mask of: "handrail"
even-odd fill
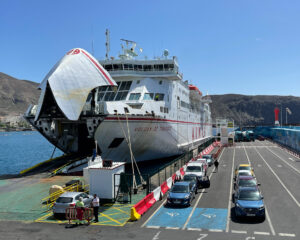
[[[77,192],[78,192],[83,189],[83,192],[88,192],[88,186],[90,185],[83,185],[76,183],[73,184],[67,187],[64,187],[63,190],[58,190],[46,197],[42,199],[43,204],[45,201],[46,203],[47,204],[43,207],[47,207],[49,211],[53,206],[53,204],[58,198],[61,194],[67,191],[72,192],[72,191]]]

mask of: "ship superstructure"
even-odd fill
[[[104,159],[111,159],[115,161],[130,161],[132,154],[137,161],[149,160],[177,155],[183,152],[194,148],[212,137],[212,125],[210,108],[209,104],[212,100],[207,96],[203,96],[196,86],[189,85],[187,81],[183,81],[176,57],[169,57],[167,49],[161,58],[151,60],[145,59],[137,59],[134,42],[126,40],[126,45],[118,59],[112,58],[96,62],[94,58],[83,49],[74,49],[70,51],[68,61],[64,62],[63,58],[50,72],[41,84],[42,93],[38,106],[30,106],[24,117],[42,134],[52,143],[66,153],[79,153],[91,154],[97,142],[98,151]],[[78,72],[76,68],[72,68],[72,58],[77,50],[78,64],[83,61],[89,61],[81,66],[85,71]],[[97,72],[103,81],[97,82],[97,76],[89,73],[90,67]],[[75,81],[71,79],[78,74],[82,76]],[[67,65],[61,69],[55,70],[63,64]],[[71,84],[75,82],[78,85],[74,88]],[[90,65],[87,70],[85,64]]]

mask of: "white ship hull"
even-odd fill
[[[198,123],[187,122],[149,117],[127,117],[108,116],[99,126],[95,132],[95,138],[101,150],[102,158],[120,161],[130,161],[131,158],[129,149],[129,145],[127,141],[131,140],[132,151],[134,156],[137,161],[142,161],[155,159],[178,155],[186,151],[194,148],[211,138],[210,132],[211,126],[207,125],[205,126]],[[115,138],[124,139],[121,144],[115,148],[110,148],[109,145]],[[128,136],[127,121],[128,123],[130,139]],[[124,138],[124,133],[126,137]]]
[[[92,155],[97,142],[98,153],[101,153],[102,158],[120,162],[130,162],[133,156],[137,161],[142,161],[156,159],[178,155],[186,151],[192,150],[212,138],[212,131],[210,106],[211,98],[202,95],[198,88],[182,80],[176,57],[151,60],[137,60],[123,57],[116,60],[105,60],[100,63],[83,49],[73,49],[66,54],[54,67],[45,78],[40,87],[42,91],[38,105],[29,107],[24,117],[44,136],[54,145],[66,153],[76,153],[87,156]]]

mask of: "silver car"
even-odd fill
[[[55,217],[58,217],[60,215],[64,215],[66,211],[67,208],[71,207],[75,207],[76,202],[80,199],[78,198],[82,196],[85,207],[89,207],[90,206],[93,199],[93,196],[87,194],[82,192],[66,192],[62,194],[61,194],[59,198],[56,201],[53,206],[53,213]]]
[[[202,158],[205,158],[209,167],[213,165],[214,160],[213,159],[213,155],[211,154],[205,154],[207,155],[203,155]]]

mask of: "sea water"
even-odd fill
[[[0,132],[0,175],[7,174],[15,174],[36,164],[44,161],[50,158],[55,147],[50,143],[39,133],[35,131],[24,131],[22,132]],[[56,149],[53,157],[59,156],[63,154],[60,150]]]

